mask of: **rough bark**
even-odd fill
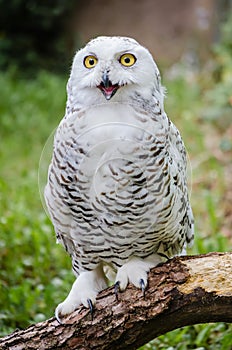
[[[192,324],[223,321],[232,322],[232,253],[209,253],[211,254],[175,258],[151,270],[149,277],[149,285],[144,299],[141,292],[130,284],[124,293],[120,293],[118,302],[115,298],[113,287],[109,288],[100,293],[96,304],[93,321],[88,309],[81,308],[64,319],[65,326],[59,324],[54,318],[31,326],[24,330],[15,332],[5,337],[0,340],[0,349],[22,350],[45,349],[84,349],[97,349],[101,350],[116,349],[135,349],[160,335],[177,328]]]

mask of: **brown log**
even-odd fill
[[[82,307],[64,319],[65,326],[61,325],[53,318],[31,326],[25,330],[17,331],[5,337],[0,340],[0,349],[23,350],[61,349],[65,350],[76,349],[80,350],[89,349],[110,350],[136,349],[156,337],[167,332],[180,327],[199,323],[216,322],[222,321],[227,322],[232,322],[232,253],[209,253],[211,254],[175,258],[151,270],[149,274],[149,285],[144,299],[141,292],[130,284],[125,292],[120,293],[118,302],[115,298],[114,291],[112,287],[105,290],[98,295],[93,321],[88,310]]]

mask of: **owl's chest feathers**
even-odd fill
[[[158,155],[162,155],[160,150],[167,144],[168,124],[166,115],[161,115],[157,119],[155,113],[152,117],[145,111],[137,110],[129,104],[115,103],[110,105],[106,104],[96,105],[92,108],[85,109],[80,113],[74,114],[58,128],[59,138],[62,139],[62,143],[64,158],[62,162],[69,164],[79,173],[84,174],[88,180],[97,174],[102,174],[102,179],[108,176],[104,169],[110,169],[107,174],[110,176],[117,172],[123,172],[128,167],[127,164],[133,164],[132,168],[139,167],[144,171],[149,165],[153,166],[154,160]],[[118,170],[112,170],[115,166]],[[126,170],[123,176],[126,177]]]
[[[168,123],[166,115],[160,116],[158,120],[145,112],[135,110],[129,105],[115,104],[113,109],[105,105],[96,106],[83,112],[80,119],[74,116],[65,122],[65,129],[66,133],[62,135],[62,160],[58,154],[61,171],[61,178],[65,180],[64,184],[70,194],[68,202],[74,213],[80,202],[84,209],[90,210],[93,215],[88,218],[81,212],[78,218],[79,222],[87,220],[92,221],[96,218],[106,221],[109,225],[115,223],[115,217],[118,224],[131,220],[141,221],[141,226],[147,218],[153,216],[159,211],[162,206],[166,206],[170,199],[165,197],[170,191],[166,185],[170,179],[168,164]]]

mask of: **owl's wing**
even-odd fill
[[[187,222],[186,243],[190,246],[192,245],[194,237],[194,219],[192,211],[190,204],[187,183],[187,172],[188,160],[185,146],[179,131],[175,125],[170,121],[169,122],[170,130],[169,128],[170,146],[174,149],[170,152],[175,159],[173,160],[177,165],[175,173],[175,176],[180,178],[180,184],[183,192],[185,204],[186,204],[185,209],[186,210],[185,215],[185,219]]]

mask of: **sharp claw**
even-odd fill
[[[93,318],[94,310],[93,303],[92,303],[91,299],[88,298],[87,300],[91,315],[91,319],[93,322]]]
[[[55,313],[55,317],[57,321],[60,325],[65,325],[61,320],[59,316],[59,312],[56,308]]]
[[[114,285],[114,292],[117,302],[118,300],[118,294],[120,286],[120,282],[118,280]]]
[[[139,283],[143,294],[143,298],[145,299],[145,291],[146,287],[143,279],[140,279]]]

